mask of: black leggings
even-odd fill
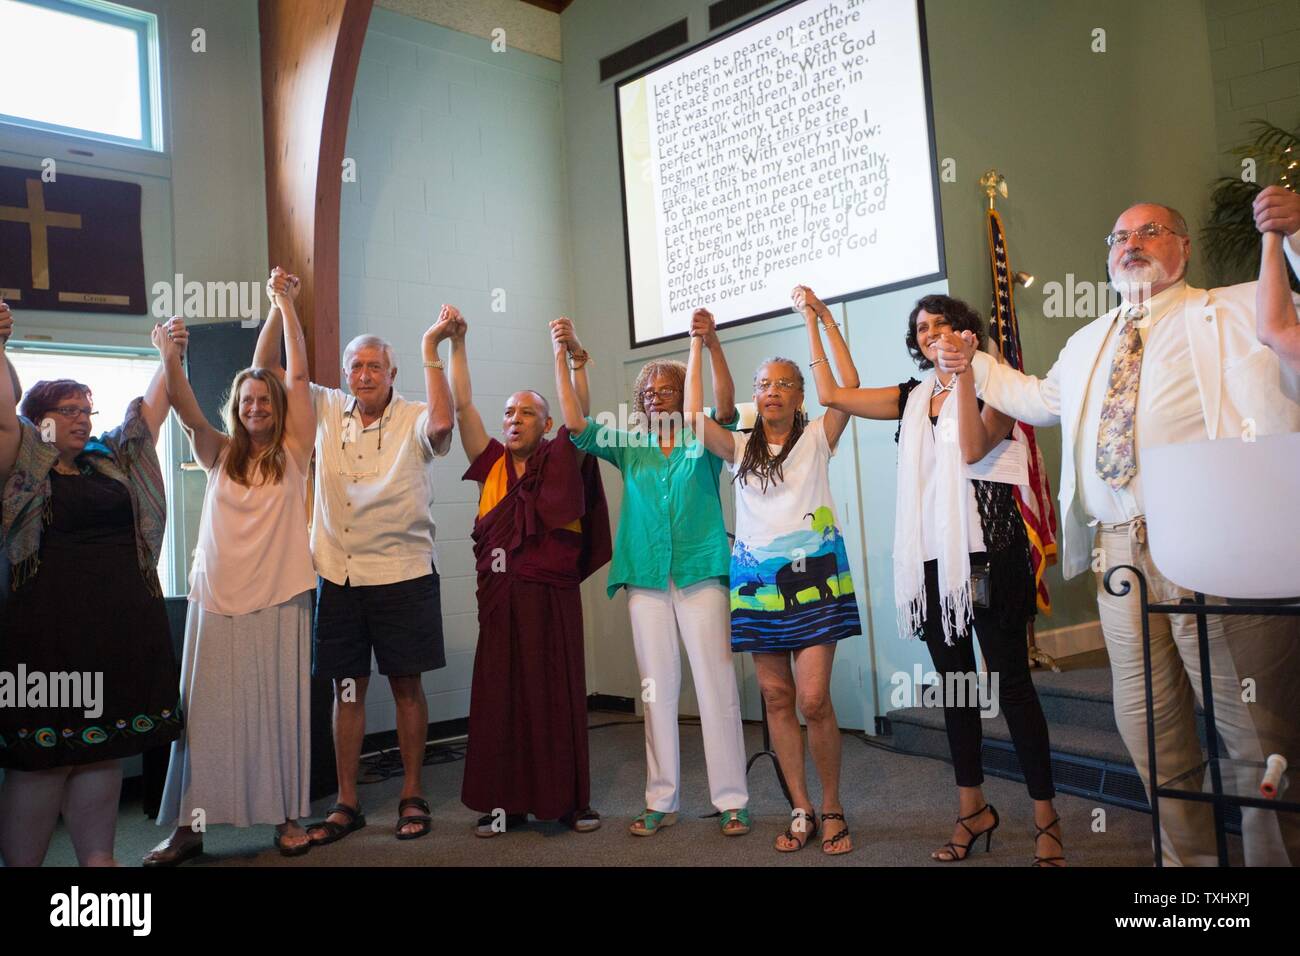
[[[996,608],[997,594],[992,595],[993,608],[974,608],[974,627],[991,677],[997,674],[997,706],[1005,716],[1031,799],[1048,800],[1054,797],[1047,724],[1030,675],[1025,630],[1003,628]],[[958,787],[975,787],[983,784],[981,719],[978,700],[971,700],[968,693],[965,706],[953,706],[954,702],[944,697],[944,719]],[[924,638],[943,686],[948,688],[947,674],[975,674],[977,668],[972,638],[969,632],[950,646],[945,643],[941,621],[936,560],[925,563],[928,614],[924,626]],[[972,554],[973,566],[980,560]]]

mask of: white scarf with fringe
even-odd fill
[[[954,393],[942,404],[936,426],[931,426],[928,415],[937,374],[932,369],[922,382],[911,391],[903,413],[900,433],[894,545],[894,587],[899,634],[905,638],[917,638],[927,616],[921,502],[921,466],[923,442],[933,445],[934,473],[930,476],[936,493],[933,513],[926,516],[926,520],[935,523],[940,547],[938,562],[938,583],[944,639],[949,646],[966,633],[973,616],[968,535],[970,498],[959,438],[958,402]]]

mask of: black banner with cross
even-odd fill
[[[16,308],[146,315],[148,310],[145,289],[141,219],[142,188],[134,183],[56,173],[53,177],[31,170],[0,166],[0,295]]]

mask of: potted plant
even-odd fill
[[[1261,237],[1255,226],[1251,207],[1255,196],[1269,183],[1276,182],[1293,190],[1300,186],[1300,128],[1290,131],[1263,120],[1252,122],[1256,134],[1252,141],[1231,151],[1233,155],[1254,161],[1253,177],[1222,177],[1215,181],[1208,220],[1201,233],[1212,284],[1216,286],[1251,280],[1256,277],[1261,251]],[[1292,275],[1290,281],[1293,289],[1300,293],[1300,279]]]

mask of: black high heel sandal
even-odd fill
[[[1060,820],[1059,815],[1044,827],[1040,827],[1035,824],[1036,831],[1035,838],[1035,854],[1032,866],[1037,867],[1049,866],[1059,868],[1066,862],[1064,856],[1055,856],[1041,857],[1036,854],[1037,839],[1042,836],[1046,836],[1054,840],[1063,852],[1063,845],[1060,839],[1053,834],[1049,832],[1050,828],[1059,824]]]
[[[961,862],[969,856],[972,847],[981,835],[986,837],[986,853],[990,851],[992,833],[1000,825],[1000,818],[994,806],[986,803],[983,807],[971,814],[957,818],[957,823],[971,835],[971,840],[962,845],[951,841],[943,845],[936,853],[946,849],[950,854],[949,858],[936,857],[932,853],[932,859],[938,862]],[[986,809],[993,815],[994,821],[992,826],[977,833],[967,826],[966,821],[974,819],[981,815]]]

